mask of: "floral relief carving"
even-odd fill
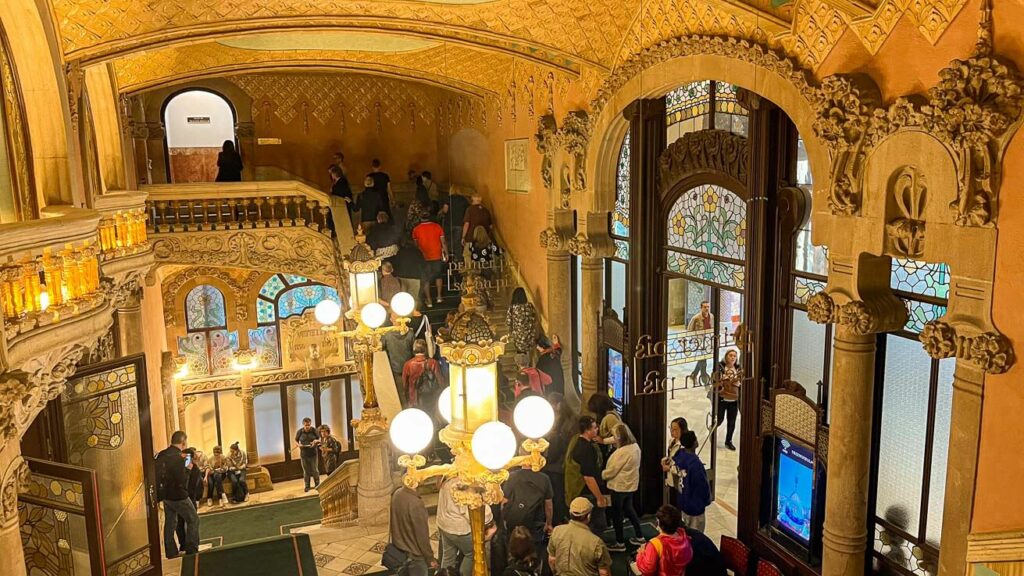
[[[559,134],[555,120],[552,115],[543,115],[538,122],[538,128],[535,138],[537,150],[542,156],[541,175],[546,189],[550,190],[553,184],[553,156],[558,146]]]
[[[899,170],[893,179],[891,198],[902,216],[894,219],[885,225],[891,251],[898,255],[906,258],[919,259],[924,255],[925,231],[926,226],[924,214],[927,194],[927,187],[924,175],[914,166],[905,166]]]
[[[866,301],[852,300],[842,305],[837,305],[830,295],[823,291],[812,295],[807,302],[807,313],[810,320],[820,324],[832,323],[849,328],[854,334],[863,335],[885,331],[893,327],[902,326],[906,321],[906,309],[896,301],[897,305],[894,309],[894,313],[882,315],[872,309]]]
[[[550,251],[555,251],[563,248],[564,244],[562,236],[552,228],[550,227],[541,232],[539,239],[540,246]]]
[[[566,117],[560,130],[560,141],[566,153],[572,157],[574,162],[574,168],[572,182],[572,189],[577,192],[586,189],[586,153],[592,133],[593,128],[588,114],[583,111],[571,111]]]
[[[8,466],[0,478],[0,526],[6,526],[17,520],[18,515],[17,504],[17,496],[27,485],[29,481],[29,469],[27,464],[21,456],[17,456]]]
[[[662,154],[659,160],[661,186],[666,189],[673,187],[678,180],[686,175],[698,170],[710,170],[727,174],[740,182],[746,182],[749,151],[746,138],[728,131],[716,130],[705,130],[686,134],[671,144]]]
[[[832,298],[826,292],[818,292],[810,297],[806,304],[808,318],[814,322],[821,324],[825,324],[834,322],[836,317],[836,307]]]
[[[261,231],[237,231],[191,232],[159,235],[153,238],[154,257],[160,262],[212,266],[231,266],[269,271],[287,271],[324,281],[330,285],[339,285],[339,276],[333,241],[323,235],[302,229],[281,229]]]
[[[955,358],[968,361],[990,374],[1000,374],[1006,372],[1015,362],[1015,357],[1010,340],[1000,333],[986,332],[973,336],[960,335],[954,326],[940,320],[927,322],[919,336],[925,350],[931,357],[936,359]]]
[[[595,248],[593,242],[584,234],[581,232],[568,241],[568,252],[577,256],[588,258],[594,256]]]

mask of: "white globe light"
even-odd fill
[[[372,302],[363,306],[360,313],[362,322],[371,328],[378,328],[382,326],[387,316],[385,308],[378,303]]]
[[[416,454],[425,448],[430,442],[433,436],[433,423],[429,416],[422,410],[413,408],[403,410],[394,416],[390,428],[390,437],[394,445],[402,452],[408,454]]]
[[[406,292],[398,292],[391,298],[390,305],[393,312],[400,316],[408,316],[415,310],[415,300],[412,295]]]
[[[479,463],[489,469],[496,470],[503,468],[515,455],[516,447],[516,438],[511,428],[501,422],[491,421],[482,425],[474,432],[471,443],[473,456]]]
[[[451,387],[449,386],[442,390],[438,397],[438,409],[440,414],[444,419],[446,421],[450,423],[452,418],[451,401]]]
[[[341,309],[338,303],[332,300],[326,299],[319,302],[314,309],[314,315],[316,320],[321,324],[326,326],[335,324],[341,316]]]
[[[519,401],[514,410],[513,418],[516,428],[524,435],[533,439],[539,438],[548,433],[554,422],[554,411],[549,402],[541,396],[528,396]]]

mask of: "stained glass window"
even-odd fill
[[[305,283],[309,282],[309,279],[303,276],[290,274],[285,274],[284,276],[287,283],[292,285]]]
[[[280,367],[280,359],[277,326],[262,326],[255,329],[248,330],[250,348],[256,353],[260,367]]]
[[[746,214],[746,205],[738,196],[724,188],[710,184],[696,187],[684,193],[673,205],[668,218],[668,244],[673,247],[739,260],[745,260]]]
[[[629,243],[623,240],[614,239],[615,249],[615,257],[624,260],[629,260]]]
[[[748,119],[747,112],[740,103],[738,97],[739,87],[725,82],[704,80],[685,85],[666,94],[666,109],[667,143],[670,144],[685,134],[710,128],[729,131],[744,136],[748,133]]]
[[[226,314],[224,297],[220,290],[211,285],[203,284],[195,287],[186,295],[185,304],[186,323],[188,331],[222,327],[226,326]]]
[[[891,286],[894,290],[914,294],[939,298],[948,298],[949,282],[949,274],[948,267],[944,264],[934,264],[911,260],[897,259],[893,258],[892,265]]]
[[[691,83],[676,89],[666,94],[666,108],[667,124],[673,124],[691,118],[706,114],[710,111],[710,105],[712,86],[711,81],[706,80]]]
[[[667,254],[666,266],[668,271],[684,275],[694,279],[710,281],[721,285],[740,289],[744,288],[744,277],[745,273],[744,266],[669,250]]]
[[[257,320],[259,324],[272,323],[276,320],[275,308],[273,302],[261,299],[257,299]]]
[[[615,207],[613,218],[612,235],[628,239],[630,231],[630,169],[631,163],[630,152],[630,132],[627,131],[620,149],[616,174],[616,192]],[[628,244],[625,251],[628,260]]]
[[[212,375],[220,375],[234,372],[233,364],[234,358],[234,353],[238,348],[238,333],[234,331],[230,332],[223,330],[216,330],[209,333],[210,367]]]
[[[795,303],[801,305],[805,305],[810,297],[815,294],[824,290],[826,286],[825,282],[797,276],[795,279],[795,284],[793,298]]]
[[[274,274],[276,275],[270,277],[264,284],[260,291],[260,295],[272,300],[286,287],[281,275]]]
[[[291,288],[280,296],[277,305],[278,317],[283,319],[293,316],[300,315],[306,310],[313,308],[322,300],[329,299],[341,304],[340,297],[335,289],[324,285],[316,284]]]

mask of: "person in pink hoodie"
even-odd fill
[[[683,576],[687,566],[693,558],[693,551],[690,541],[683,528],[682,515],[679,509],[670,505],[663,505],[656,514],[660,534],[639,549],[636,559],[636,567],[638,572],[644,576]]]

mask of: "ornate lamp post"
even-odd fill
[[[545,399],[535,396],[522,399],[515,408],[514,421],[517,428],[526,438],[521,447],[529,454],[516,457],[516,438],[511,428],[498,420],[497,362],[504,349],[505,341],[496,339],[487,321],[471,300],[454,320],[449,341],[440,342],[441,352],[451,365],[450,386],[439,396],[439,412],[451,423],[438,433],[440,440],[450,447],[454,456],[453,463],[423,468],[427,460],[418,453],[428,445],[433,435],[433,423],[426,413],[416,408],[404,410],[395,417],[390,432],[393,443],[403,453],[398,462],[406,468],[404,484],[412,489],[428,478],[439,476],[455,478],[458,483],[453,493],[456,501],[469,507],[474,551],[473,576],[484,576],[488,573],[484,551],[484,506],[500,503],[503,498],[501,485],[508,477],[509,468],[527,465],[537,472],[546,464],[542,453],[549,445],[542,437],[550,429],[554,420],[553,410]]]
[[[349,305],[348,318],[355,321],[355,329],[339,331],[336,326],[341,317],[341,310],[337,303],[327,300],[319,302],[314,311],[315,317],[324,329],[334,334],[340,346],[344,338],[350,338],[360,367],[364,399],[361,418],[353,421],[359,452],[360,463],[358,488],[360,521],[369,524],[387,522],[391,482],[388,447],[384,440],[388,427],[387,418],[381,414],[373,381],[373,356],[381,348],[381,336],[394,330],[404,335],[408,330],[409,315],[415,310],[415,299],[409,294],[401,291],[390,300],[391,310],[398,316],[393,326],[383,326],[388,312],[379,302],[377,274],[381,261],[374,256],[360,229],[356,237],[356,243],[342,264],[349,275]],[[331,496],[323,493],[322,498]]]

